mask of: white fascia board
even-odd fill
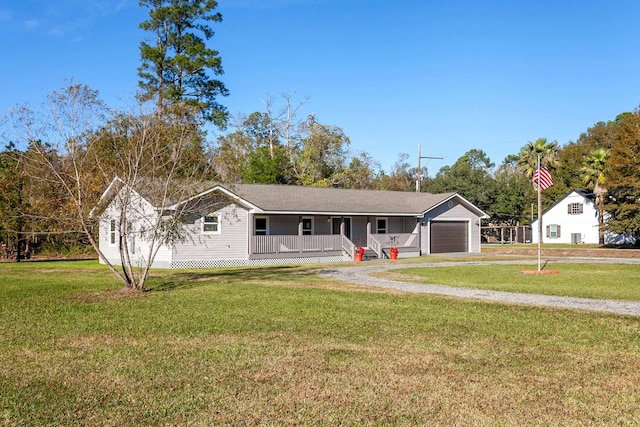
[[[416,218],[421,217],[421,213],[396,213],[374,212],[345,212],[315,211],[264,211],[260,210],[260,214],[270,215],[268,214],[277,215],[297,215],[320,216],[330,216],[334,217],[343,216],[370,216],[387,217],[391,216],[402,217],[411,216]]]
[[[433,206],[423,212],[422,215],[424,215],[428,212],[442,205],[447,202],[456,198],[459,198],[467,208],[476,212],[481,219],[491,218],[490,216],[483,211],[478,208],[462,196],[457,193],[455,193]]]

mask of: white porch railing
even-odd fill
[[[252,236],[252,254],[269,254],[292,253],[317,252],[342,251],[342,235],[267,235],[265,236]]]
[[[342,250],[344,251],[352,258],[354,257],[356,248],[355,244],[348,238],[342,234],[341,238]]]

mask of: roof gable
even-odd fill
[[[569,191],[562,197],[557,200],[543,211],[542,214],[543,216],[545,214],[569,197],[574,193],[586,200],[593,201],[594,197],[593,192],[587,189],[581,188],[577,188]]]

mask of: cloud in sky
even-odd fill
[[[22,0],[0,10],[0,24],[15,31],[39,32],[42,34],[57,37],[70,37],[77,40],[79,30],[85,30],[93,25],[98,18],[116,14],[129,5],[138,6],[136,0],[70,0],[52,2],[48,0]]]

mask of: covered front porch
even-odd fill
[[[324,215],[306,216],[282,215],[270,215],[266,216],[256,215],[251,222],[253,227],[249,243],[249,259],[263,259],[301,257],[329,257],[342,256],[349,259],[353,259],[358,248],[363,247],[377,258],[388,258],[391,247],[398,248],[399,256],[420,256],[420,219],[415,217],[339,216]]]

